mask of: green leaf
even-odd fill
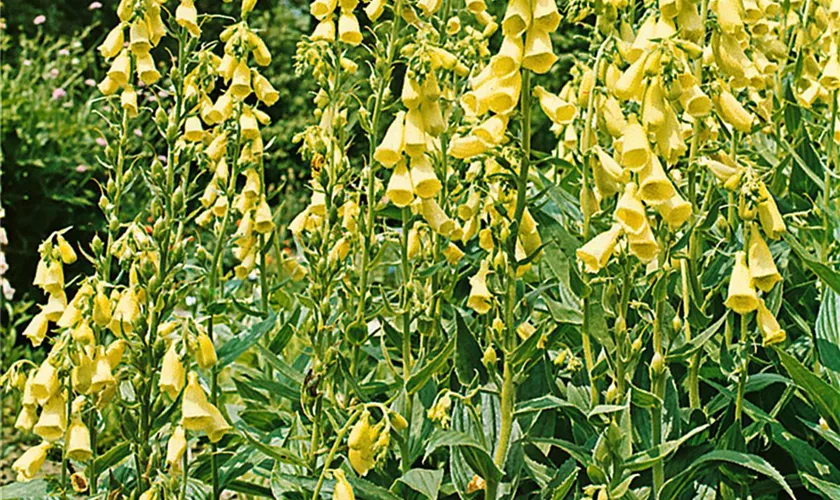
[[[498,480],[502,474],[485,448],[473,437],[463,432],[438,429],[432,434],[426,447],[424,459],[428,458],[430,454],[440,447],[457,447],[461,452],[467,464],[486,480]]]
[[[695,353],[699,351],[707,341],[714,337],[724,323],[729,313],[727,312],[720,317],[720,318],[707,328],[697,337],[693,337],[691,341],[669,352],[666,357],[667,363],[674,363],[683,361],[689,358]]]
[[[666,442],[632,456],[624,462],[623,467],[632,472],[637,472],[646,470],[675,452],[683,444],[697,434],[706,430],[709,425],[704,425],[693,429],[678,439]]]
[[[715,450],[693,460],[686,470],[674,476],[665,483],[660,491],[659,498],[666,499],[678,498],[685,487],[689,485],[692,481],[715,469],[709,466],[716,463],[729,463],[746,468],[766,476],[776,482],[792,499],[796,498],[783,476],[770,464],[762,458],[756,455],[727,450]]]
[[[6,500],[27,499],[39,499],[47,497],[48,489],[48,484],[46,480],[42,479],[38,479],[26,482],[16,482],[0,487],[0,499]]]
[[[817,478],[806,473],[801,474],[805,480],[821,492],[827,500],[836,499],[840,498],[840,485]]]
[[[230,338],[218,351],[218,362],[217,369],[221,369],[236,360],[239,356],[256,343],[268,332],[275,326],[277,317],[276,313],[272,313],[268,318],[253,325],[245,332]]]
[[[410,377],[406,385],[406,389],[408,394],[412,395],[424,386],[431,378],[435,374],[443,368],[451,358],[455,350],[456,336],[452,336],[445,346],[441,349],[437,356],[423,366],[424,367]]]
[[[435,470],[421,469],[411,469],[397,480],[431,500],[437,500],[440,488],[444,473],[442,469]]]
[[[774,348],[781,360],[782,364],[799,388],[806,392],[810,401],[824,418],[831,418],[836,426],[840,426],[840,392],[809,370],[796,359],[779,348]]]
[[[830,288],[836,293],[840,294],[840,274],[830,267],[822,263],[800,244],[796,237],[788,233],[784,233],[783,237],[795,254],[799,257],[803,264],[813,272]]]
[[[248,495],[269,498],[273,498],[271,489],[264,486],[255,484],[242,480],[235,480],[225,484],[225,489]]]
[[[463,318],[459,310],[455,312],[456,326],[456,336],[457,348],[455,354],[455,367],[457,375],[461,383],[466,386],[475,378],[477,373],[482,381],[486,380],[487,376],[486,370],[481,361],[483,354],[479,345]]]
[[[592,463],[591,454],[588,449],[565,440],[554,438],[546,438],[537,437],[528,439],[527,442],[535,444],[547,444],[561,449],[567,453],[578,462],[586,467],[587,467]]]
[[[830,290],[826,290],[823,295],[815,325],[816,346],[820,361],[823,367],[827,368],[829,376],[835,388],[840,389],[840,294]]]

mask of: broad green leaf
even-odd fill
[[[809,400],[823,417],[832,419],[836,425],[840,427],[840,392],[809,370],[795,358],[776,347],[776,352],[780,358],[783,365],[799,388],[806,392]]]
[[[840,389],[840,294],[831,290],[826,290],[823,295],[815,326],[816,347],[822,366],[826,368],[834,387]]]
[[[435,470],[421,469],[411,469],[404,474],[398,480],[429,499],[434,500],[438,498],[440,487],[444,473],[442,469]]]
[[[455,346],[456,336],[452,336],[448,342],[442,347],[437,355],[429,361],[417,372],[412,375],[407,382],[406,387],[407,392],[412,395],[424,386],[431,378],[435,374],[445,367],[455,351]]]
[[[479,345],[463,318],[460,312],[455,311],[457,348],[455,354],[455,368],[459,379],[463,385],[468,385],[474,379],[477,373],[482,380],[486,380],[487,376],[486,370],[481,361],[483,354]]]
[[[428,458],[430,454],[440,447],[456,447],[460,449],[467,464],[486,480],[497,479],[501,477],[501,472],[495,464],[485,448],[474,438],[463,432],[438,429],[432,434],[426,447],[425,458]]]
[[[29,499],[41,499],[47,497],[48,489],[48,484],[46,480],[42,479],[38,479],[26,482],[16,482],[0,487],[0,499],[6,500]]]
[[[217,368],[220,369],[230,364],[249,348],[256,343],[275,326],[277,318],[276,313],[271,313],[268,318],[253,325],[244,332],[230,338],[218,351],[218,361]]]
[[[693,429],[678,439],[665,442],[652,448],[636,454],[632,456],[623,463],[623,467],[629,471],[633,472],[637,472],[645,470],[674,453],[683,444],[697,434],[706,430],[709,425],[704,425]]]
[[[804,472],[802,475],[804,479],[822,493],[827,500],[835,500],[840,498],[840,484],[829,482],[815,477]]]
[[[784,238],[792,250],[809,269],[813,272],[830,288],[836,293],[840,294],[840,273],[821,262],[799,243],[796,237],[788,233],[784,233]]]
[[[565,440],[556,438],[543,438],[538,437],[526,439],[528,440],[526,441],[534,444],[547,444],[561,449],[567,453],[578,462],[586,467],[588,467],[592,462],[590,450]]]

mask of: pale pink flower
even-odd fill
[[[62,88],[57,88],[53,90],[52,95],[52,99],[55,100],[61,99],[65,97],[67,95],[65,90]]]
[[[96,10],[102,8],[102,3],[101,3],[98,1],[93,1],[88,7],[89,10]]]
[[[84,80],[85,85],[92,87],[96,86],[96,81],[93,79],[89,79],[91,78]]]
[[[33,23],[35,26],[43,24],[46,20],[46,16],[44,15],[38,15],[38,16],[34,18]]]
[[[75,168],[76,172],[81,173],[83,173],[89,170],[89,168],[87,165],[81,164]]]
[[[97,137],[95,140],[96,144],[100,146],[100,147],[104,147],[107,146],[107,142],[104,138],[100,137]]]

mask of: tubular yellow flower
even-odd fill
[[[47,304],[42,307],[41,313],[50,321],[55,322],[59,320],[63,314],[67,304],[66,294],[62,291],[55,293],[50,293]]]
[[[198,15],[193,0],[181,0],[181,1],[175,12],[175,19],[177,24],[188,31],[192,37],[199,38],[201,34],[201,31],[197,21],[197,17]]]
[[[116,379],[113,377],[111,365],[104,351],[104,347],[96,347],[96,353],[93,362],[94,369],[90,384],[90,391],[96,393],[116,386]]]
[[[614,252],[618,239],[622,232],[622,226],[615,222],[610,229],[597,235],[576,251],[577,259],[583,263],[585,271],[589,273],[596,273],[605,266]]]
[[[81,344],[91,345],[95,343],[94,333],[88,322],[83,320],[84,321],[80,321],[72,331],[71,335],[75,341]]]
[[[427,139],[423,122],[422,114],[418,108],[414,108],[409,110],[405,117],[404,140],[404,150],[410,157],[415,158],[423,155],[426,149]]]
[[[594,150],[596,154],[592,159],[592,165],[593,179],[600,195],[604,197],[609,197],[621,190],[621,186],[629,180],[629,172],[625,171],[612,156],[607,153],[599,146],[595,146]]]
[[[22,335],[28,338],[34,347],[40,346],[45,338],[47,333],[49,322],[46,314],[42,311],[35,315],[25,329]]]
[[[355,15],[351,12],[343,11],[339,17],[338,22],[338,35],[340,41],[349,45],[356,46],[362,42],[362,34],[360,30],[358,21]]]
[[[348,457],[352,467],[360,476],[364,476],[375,466],[374,446],[379,434],[377,428],[370,425],[369,418],[369,413],[365,411],[352,429],[348,438],[349,455]]]
[[[167,442],[166,463],[168,469],[173,473],[181,470],[183,456],[186,451],[187,445],[186,437],[184,428],[179,425],[175,429]]]
[[[368,4],[364,9],[366,15],[371,22],[376,22],[383,12],[387,0],[371,0]]]
[[[522,62],[522,66],[538,74],[543,74],[548,72],[557,59],[557,57],[553,52],[551,41],[548,32],[537,28],[535,26],[527,31],[525,44],[524,55]]]
[[[458,264],[465,254],[456,244],[450,242],[447,246],[442,252],[443,255],[447,261],[451,266],[455,266]]]
[[[427,198],[434,197],[441,190],[442,186],[436,175],[431,163],[425,154],[416,158],[412,159],[410,173],[411,183],[415,194],[421,198]]]
[[[133,289],[129,288],[122,293],[110,321],[108,326],[110,330],[116,334],[124,333],[129,335],[133,330],[133,322],[139,318],[140,312],[140,307],[137,301],[136,293]]]
[[[758,307],[759,301],[751,280],[749,268],[747,267],[746,255],[743,251],[736,252],[735,262],[731,276],[728,291],[728,295],[725,304],[728,308],[739,314],[743,315],[753,311]]]
[[[654,204],[664,203],[675,195],[676,191],[668,176],[665,172],[658,158],[654,155],[652,155],[647,165],[639,173],[640,184],[639,189],[639,197],[647,203]]]
[[[428,134],[434,137],[439,136],[446,128],[446,124],[443,117],[440,105],[437,99],[431,100],[425,99],[421,105],[420,108],[424,125]]]
[[[32,480],[41,468],[46,458],[47,452],[52,445],[48,442],[43,442],[26,450],[12,465],[12,469],[16,474],[16,480],[20,482],[24,482]]]
[[[510,74],[502,78],[497,78],[492,81],[488,98],[487,103],[488,108],[495,113],[502,114],[510,114],[518,103],[521,89],[521,73],[517,71]]]
[[[190,142],[198,142],[202,141],[204,137],[204,133],[200,118],[196,115],[188,117],[185,123],[185,127],[184,138]]]
[[[175,400],[183,387],[185,382],[185,369],[178,356],[174,342],[167,350],[163,358],[158,384],[161,391],[166,393],[171,399]]]
[[[267,106],[271,106],[275,104],[279,98],[279,94],[277,91],[266,78],[254,70],[253,72],[252,79],[255,95],[256,93],[257,98]]]
[[[675,191],[674,195],[664,202],[656,206],[656,209],[672,229],[677,229],[685,223],[691,215],[693,210],[691,203],[682,198],[679,193]]]
[[[532,17],[531,6],[529,0],[509,0],[507,7],[502,23],[502,28],[503,34],[507,36],[518,37],[522,35],[528,28],[531,24]]]
[[[421,215],[429,225],[431,229],[442,236],[447,237],[455,230],[455,222],[446,215],[434,198],[420,199],[419,210]]]
[[[245,60],[243,59],[238,62],[232,78],[232,82],[229,88],[229,91],[234,98],[240,101],[244,100],[251,92],[251,72]]]
[[[618,202],[614,214],[614,219],[629,233],[636,234],[640,234],[644,229],[647,224],[647,217],[645,211],[644,205],[639,197],[635,183],[630,182],[625,187],[624,192]]]
[[[623,101],[634,99],[639,100],[643,91],[643,87],[642,83],[645,74],[644,69],[647,57],[640,57],[624,71],[616,82],[613,90],[616,97]]]
[[[781,214],[772,195],[762,182],[760,185],[760,194],[761,198],[758,207],[759,219],[763,230],[767,237],[771,239],[776,240],[780,238],[782,233],[786,232],[786,226]]]
[[[336,35],[336,26],[332,14],[319,22],[310,38],[314,41],[334,42]]]
[[[386,196],[398,207],[404,207],[409,205],[414,199],[414,190],[412,184],[412,179],[406,166],[405,161],[400,161],[393,170],[386,191]]]
[[[109,59],[117,56],[122,51],[124,44],[124,31],[125,27],[123,24],[119,24],[110,31],[103,42],[99,45],[98,49],[103,58]]]
[[[73,248],[62,235],[57,235],[56,239],[59,253],[62,261],[65,264],[73,264],[77,260],[77,256],[75,251]]]
[[[89,430],[82,421],[80,415],[76,415],[72,418],[65,440],[65,448],[67,457],[73,460],[81,462],[85,462],[89,460],[92,454]]]
[[[201,368],[207,369],[215,365],[217,361],[217,357],[213,342],[207,334],[202,332],[197,337],[196,361]]]
[[[409,109],[417,108],[421,104],[423,97],[423,91],[419,83],[412,77],[406,76],[404,79],[400,99],[404,106]]]
[[[93,351],[89,348],[86,348],[78,354],[78,361],[72,369],[71,372],[71,382],[73,389],[79,393],[84,394],[88,393],[90,388],[94,369],[94,364],[88,353]]]
[[[138,54],[136,57],[136,72],[143,83],[148,86],[152,85],[160,80],[161,76],[155,65],[154,61],[151,55],[148,52],[143,54]]]
[[[784,342],[786,338],[786,332],[780,326],[776,318],[773,314],[766,306],[763,299],[759,299],[757,310],[757,322],[763,341],[763,345],[766,346]]]
[[[454,137],[450,142],[447,154],[455,158],[462,159],[468,159],[486,152],[488,148],[487,144],[478,137],[471,135],[459,137]]]
[[[630,253],[637,257],[641,262],[646,263],[654,259],[661,249],[652,231],[650,224],[646,218],[644,225],[639,234],[628,233],[627,236]]]
[[[752,128],[752,124],[754,120],[754,115],[745,109],[741,104],[729,91],[724,89],[717,98],[718,109],[723,119],[737,130],[744,133],[749,132]]]
[[[379,146],[375,149],[374,159],[386,167],[391,167],[397,163],[401,156],[403,150],[404,140],[404,131],[405,111],[399,111],[395,116]]]
[[[189,372],[188,381],[182,400],[182,416],[181,425],[187,430],[206,433],[212,442],[217,442],[229,428],[218,409],[208,402],[205,392],[198,383],[198,378],[196,372]]]
[[[337,5],[337,0],[314,0],[310,5],[310,14],[318,20],[322,20],[328,16],[333,13]]]
[[[471,290],[468,298],[467,305],[479,314],[486,314],[491,309],[492,303],[492,298],[486,283],[486,277],[489,272],[489,263],[486,259],[481,262],[479,271],[473,276],[469,280],[471,286]]]
[[[25,433],[31,431],[38,418],[36,406],[32,405],[23,405],[15,421],[14,428],[20,432]]]
[[[345,475],[344,471],[340,470],[333,470],[333,475],[336,481],[336,484],[333,491],[332,500],[355,500],[354,492]]]
[[[55,441],[63,437],[67,425],[66,410],[67,412],[65,394],[62,392],[55,392],[44,405],[38,421],[33,428],[34,433],[46,441]]]
[[[152,47],[150,40],[150,34],[148,25],[144,19],[137,18],[131,23],[129,29],[129,50],[136,54],[140,54],[148,52]]]
[[[491,59],[489,66],[493,75],[500,77],[518,71],[522,62],[524,49],[522,40],[518,37],[508,36],[504,36],[499,52]]]
[[[650,162],[651,154],[650,148],[646,132],[633,116],[631,117],[622,137],[622,143],[621,162],[625,168],[635,172],[639,172]]]
[[[565,125],[570,123],[576,118],[577,110],[575,106],[554,94],[546,90],[541,86],[536,86],[533,90],[534,94],[538,97],[541,108],[551,121],[557,124]]]
[[[769,248],[767,244],[759,231],[758,227],[754,222],[751,226],[748,253],[749,272],[755,286],[765,292],[769,292],[777,282],[783,280],[778,271]]]

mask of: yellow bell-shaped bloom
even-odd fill
[[[349,45],[356,46],[360,44],[363,38],[360,30],[358,21],[355,15],[351,12],[343,11],[339,17],[338,24],[338,35],[340,41]]]
[[[152,46],[157,46],[162,38],[166,35],[166,29],[161,17],[161,11],[160,6],[154,3],[151,3],[146,5],[146,10],[144,18],[148,27],[150,40]]]
[[[127,84],[129,78],[131,62],[128,50],[122,50],[113,61],[107,73],[107,77],[118,84],[119,86],[123,86]]]
[[[71,371],[71,383],[74,390],[79,393],[84,394],[88,394],[92,380],[94,369],[94,363],[88,353],[93,351],[89,349],[84,349],[78,355],[78,361]]]
[[[116,339],[107,346],[105,353],[109,366],[114,370],[118,366],[122,359],[127,344],[125,340],[121,339]]]
[[[171,399],[175,400],[183,388],[185,383],[185,369],[179,358],[174,342],[167,350],[163,358],[158,385],[161,391],[166,393]]]
[[[188,117],[185,123],[185,129],[184,138],[190,142],[198,142],[202,141],[204,137],[204,133],[200,118],[195,115]]]
[[[674,195],[664,202],[656,206],[656,209],[660,214],[665,222],[673,229],[677,229],[685,223],[691,215],[693,211],[691,203],[682,198],[679,193],[675,191]]]
[[[133,330],[133,322],[139,318],[140,314],[140,307],[137,301],[136,292],[130,288],[122,293],[109,323],[109,329],[117,334],[121,333],[130,334]]]
[[[42,343],[46,336],[48,329],[49,322],[46,314],[42,311],[35,315],[25,329],[22,335],[28,338],[34,347],[39,347]]]
[[[59,254],[63,263],[68,265],[73,263],[77,260],[77,256],[75,251],[66,239],[61,235],[57,235],[56,239],[58,248]]]
[[[450,242],[445,249],[441,252],[447,261],[451,266],[455,266],[458,264],[465,254],[456,244]]]
[[[132,86],[127,86],[121,94],[120,98],[121,106],[128,114],[128,116],[132,118],[137,116],[138,114],[137,96],[136,92]]]
[[[508,122],[508,116],[502,115],[493,115],[472,130],[471,134],[479,138],[485,143],[497,145],[501,143],[504,137]]]
[[[239,61],[233,74],[232,82],[230,86],[229,91],[234,98],[241,101],[245,99],[251,92],[251,72],[245,60],[243,59]]]
[[[638,100],[643,92],[643,79],[645,75],[644,67],[647,57],[639,57],[636,61],[629,66],[621,75],[615,84],[614,93],[617,98],[623,101],[634,99]]]
[[[344,471],[340,470],[333,470],[333,475],[336,481],[333,491],[332,500],[355,500],[355,496],[352,488],[345,475]]]
[[[534,27],[527,31],[522,66],[527,69],[539,74],[543,74],[548,72],[556,61],[557,57],[553,51],[549,33]]]
[[[90,389],[91,392],[99,392],[106,389],[111,388],[116,386],[116,379],[113,377],[111,365],[102,347],[98,347],[93,362],[94,370],[91,378]]]
[[[433,166],[425,154],[416,158],[412,159],[410,173],[411,182],[414,193],[421,198],[427,198],[434,197],[441,190],[442,186],[435,173]]]
[[[101,81],[97,85],[97,87],[102,94],[108,96],[115,94],[120,87],[119,83],[107,76]]]
[[[207,369],[215,365],[217,361],[217,357],[213,342],[207,334],[202,332],[197,337],[196,361],[201,368]]]
[[[412,184],[412,179],[406,166],[405,161],[400,161],[393,170],[386,191],[386,196],[398,207],[404,207],[409,205],[414,199],[414,190]]]
[[[332,14],[319,22],[312,34],[310,38],[314,41],[334,42],[336,35],[336,29]]]
[[[640,185],[639,188],[639,197],[645,202],[653,205],[666,202],[676,194],[676,191],[668,176],[665,172],[658,158],[654,155],[652,155],[646,167],[643,168],[639,174]]]
[[[150,40],[150,34],[148,25],[144,19],[137,18],[130,24],[129,33],[129,50],[134,53],[137,54],[148,52],[152,47]]]
[[[82,421],[80,416],[76,415],[71,420],[65,440],[65,448],[66,456],[74,461],[85,462],[89,460],[92,454],[90,435],[88,428]]]
[[[125,26],[123,24],[119,24],[110,31],[103,42],[97,48],[103,58],[109,59],[115,57],[122,51],[124,44],[124,30]]]
[[[453,138],[450,142],[447,153],[448,155],[458,159],[468,159],[481,154],[487,151],[488,145],[477,136],[471,134],[465,136]]]
[[[377,428],[370,425],[369,418],[369,414],[366,410],[353,427],[348,438],[348,442],[349,452],[348,457],[352,467],[360,476],[365,476],[375,464],[374,446],[378,438],[378,432]]]
[[[630,253],[638,258],[641,262],[646,263],[654,259],[661,249],[654,235],[651,227],[647,219],[642,230],[639,234],[628,233],[627,236],[629,249]]]
[[[155,65],[154,61],[150,53],[145,53],[136,55],[136,73],[143,83],[148,86],[152,85],[160,80],[161,76]]]
[[[719,161],[707,158],[700,159],[700,164],[706,166],[711,173],[718,179],[718,181],[726,186],[733,186],[730,190],[734,190],[736,183],[731,180],[736,179],[740,179],[741,174],[741,170],[738,168]]]
[[[712,108],[712,100],[701,90],[699,86],[695,84],[689,87],[684,87],[680,96],[680,101],[683,107],[688,114],[695,118],[701,118],[708,115]]]
[[[449,218],[434,198],[420,199],[419,211],[421,215],[431,228],[434,231],[442,236],[447,237],[455,230],[455,222]]]
[[[250,107],[245,107],[241,113],[239,122],[240,124],[240,133],[243,138],[254,140],[260,137],[259,127],[256,115]]]
[[[758,207],[759,219],[765,234],[771,239],[776,240],[780,238],[782,233],[786,232],[786,226],[781,214],[772,195],[762,182],[760,185],[760,194],[761,198]]]
[[[199,384],[196,372],[190,372],[188,376],[188,381],[182,400],[182,416],[181,425],[187,430],[207,433],[209,438],[212,432],[213,437],[219,438],[222,436],[216,435],[217,430],[221,428],[219,418],[223,423],[224,420],[217,408],[209,402],[203,389]]]
[[[576,118],[577,110],[575,106],[554,94],[546,90],[541,86],[536,86],[533,91],[538,98],[541,108],[548,118],[554,123],[564,125],[571,123]]]
[[[742,251],[736,252],[735,262],[731,276],[728,291],[728,296],[724,304],[729,308],[739,314],[746,314],[757,309],[759,302],[756,292],[753,286],[748,265],[747,267],[746,254]]]
[[[364,9],[365,13],[370,21],[375,22],[382,15],[387,0],[371,0],[368,4]]]
[[[490,84],[490,91],[487,100],[487,105],[490,110],[498,114],[509,114],[517,106],[521,89],[521,73],[517,71],[510,74],[502,78],[494,79]]]
[[[710,5],[718,19],[718,24],[724,33],[732,35],[738,35],[744,28],[744,23],[741,14],[742,8],[739,1],[735,0],[718,0]]]
[[[723,89],[720,94],[717,101],[719,113],[723,119],[737,130],[744,133],[748,133],[752,128],[752,124],[754,120],[754,115],[743,107],[739,101],[727,90]]]
[[[498,77],[507,75],[519,70],[522,63],[524,50],[523,43],[520,37],[504,36],[503,40],[498,53],[490,60],[490,70],[492,74]]]
[[[194,0],[182,0],[176,10],[176,23],[180,26],[185,29],[195,38],[200,38],[201,32],[197,20],[197,10],[194,4]]]
[[[530,0],[509,0],[507,7],[502,23],[502,31],[505,36],[518,37],[522,35],[528,29],[531,24],[532,16]]]
[[[465,221],[473,219],[477,215],[481,200],[481,196],[480,192],[474,189],[470,188],[469,194],[466,202],[458,206],[457,211],[458,217]]]
[[[376,149],[374,153],[374,159],[386,167],[391,167],[397,163],[401,156],[404,148],[404,133],[405,111],[399,111],[395,116],[386,133],[381,143]]]
[[[102,289],[99,289],[94,298],[93,311],[93,319],[96,324],[101,327],[110,323],[112,315],[111,312],[111,303],[107,296]]]
[[[440,135],[446,128],[446,124],[443,117],[439,101],[436,99],[433,100],[425,99],[420,107],[422,118],[427,131],[431,136],[436,137]]]
[[[488,287],[486,283],[486,278],[489,271],[489,261],[483,260],[477,273],[469,279],[471,290],[467,302],[467,306],[480,314],[486,314],[491,309],[492,303],[492,298]]]
[[[175,429],[167,442],[166,464],[170,472],[177,472],[182,470],[182,460],[187,448],[187,442],[184,428],[179,425]]]
[[[36,273],[36,278],[32,283],[39,286],[48,294],[62,294],[65,284],[64,280],[63,267],[60,261],[53,261],[48,264],[39,264],[39,269]]]
[[[622,137],[628,125],[619,102],[613,96],[608,96],[603,102],[600,112],[605,127],[610,136],[617,138]]]
[[[328,16],[333,13],[337,5],[337,0],[314,0],[310,5],[310,14],[318,20],[322,20]]]
[[[267,78],[255,71],[253,71],[252,80],[254,88],[254,91],[258,99],[267,106],[271,106],[276,103],[279,98],[279,93],[271,84]]]
[[[749,271],[755,287],[765,292],[769,292],[777,282],[783,280],[778,271],[769,248],[761,234],[756,224],[751,224],[748,254]]]
[[[780,326],[776,318],[773,314],[766,306],[763,299],[759,299],[756,318],[763,341],[763,345],[767,346],[779,343],[784,342],[786,338],[786,332]]]
[[[629,172],[623,169],[613,157],[606,152],[599,146],[595,146],[594,150],[596,154],[592,159],[592,165],[593,179],[600,195],[604,197],[608,197],[620,191],[622,185],[629,181]]]
[[[233,111],[233,99],[232,94],[228,91],[219,96],[212,108],[208,113],[208,119],[213,123],[220,123],[230,118]],[[223,154],[223,150],[220,152]]]
[[[652,132],[656,132],[665,122],[666,116],[666,104],[664,91],[661,82],[661,78],[653,78],[649,84],[644,96],[644,103],[642,111],[641,118],[644,128]]]
[[[534,0],[532,16],[533,18],[532,25],[533,27],[550,33],[555,31],[558,27],[561,21],[561,17],[558,11],[556,2],[552,0]]]
[[[87,321],[80,321],[72,331],[71,335],[75,341],[81,344],[87,345],[91,345],[95,343],[94,333],[92,329]]]
[[[626,232],[634,234],[640,234],[644,229],[647,224],[647,218],[644,206],[638,194],[636,184],[631,182],[625,185],[625,189],[616,206],[614,214],[614,218],[622,227]]]
[[[52,445],[48,442],[43,442],[38,445],[32,447],[26,450],[12,465],[12,469],[16,474],[16,480],[19,482],[24,482],[32,480],[41,468],[47,456],[47,452]]]
[[[274,226],[273,217],[269,206],[264,197],[262,197],[258,205],[254,217],[254,229],[261,234],[268,234],[273,230]]]
[[[65,394],[62,392],[56,392],[44,405],[38,421],[33,428],[34,433],[46,441],[55,441],[63,437],[67,426],[67,420],[66,415],[67,411]]]
[[[589,273],[596,273],[605,266],[614,252],[618,239],[622,232],[622,226],[615,222],[610,229],[597,235],[576,251],[576,256],[584,265],[585,271]]]
[[[36,406],[32,405],[23,405],[15,421],[14,428],[20,432],[25,433],[31,431],[37,420],[38,416]]]
[[[641,171],[650,161],[652,155],[646,132],[636,119],[631,117],[625,130],[622,140],[621,162],[624,167],[636,172]]]
[[[67,305],[66,295],[63,290],[56,293],[50,293],[48,301],[46,305],[42,307],[41,313],[50,321],[55,322],[60,319]]]
[[[248,41],[252,48],[251,52],[256,63],[260,66],[264,67],[269,65],[273,59],[267,46],[260,36],[253,32],[250,32],[248,36]]]
[[[47,357],[39,367],[34,377],[30,386],[31,394],[39,404],[43,405],[55,394],[59,387],[59,381],[57,375],[57,370],[50,361]]]
[[[421,156],[426,150],[427,139],[422,117],[422,114],[418,108],[408,110],[405,118],[404,139],[404,150],[410,157],[415,158]]]
[[[415,78],[407,76],[404,79],[400,98],[402,103],[406,108],[411,109],[419,107],[422,102],[423,96],[422,86],[417,82]]]

